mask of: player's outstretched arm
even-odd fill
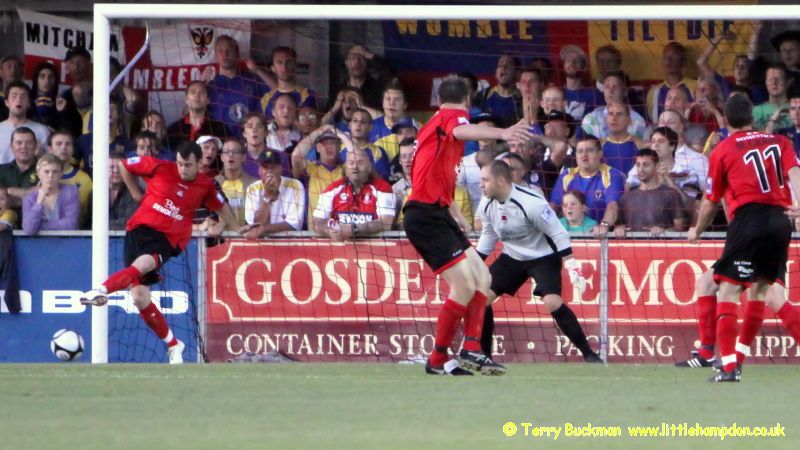
[[[503,129],[504,128],[487,127],[471,124],[466,124],[458,126],[453,129],[453,134],[459,141],[496,140],[527,142],[532,138],[532,134],[530,130],[530,125],[523,119],[513,126]]]

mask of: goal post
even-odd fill
[[[109,146],[109,122],[101,118],[109,117],[110,80],[109,71],[111,21],[126,19],[196,19],[200,20],[261,19],[288,20],[397,20],[401,19],[484,20],[522,19],[556,21],[597,20],[669,20],[673,19],[710,20],[786,20],[790,18],[800,18],[800,5],[726,5],[723,10],[716,5],[645,6],[641,5],[601,6],[523,6],[383,5],[231,5],[221,4],[197,6],[186,4],[94,4],[94,33],[93,114],[95,118],[93,122],[93,148],[106,150]],[[109,153],[104,151],[94,152],[94,180],[92,230],[92,285],[97,286],[107,278],[109,270],[109,219],[108,215],[109,193]],[[108,306],[92,308],[91,357],[92,363],[108,363],[108,355],[109,317]],[[601,294],[599,318],[601,333],[605,338],[608,334],[608,262],[605,258],[601,263]],[[204,270],[205,247],[201,246],[198,268]],[[608,241],[603,241],[602,254],[608,256]],[[601,340],[604,353],[608,344]],[[204,273],[200,281],[207,279]]]
[[[109,240],[109,189],[108,185],[109,155],[105,150],[94,153],[94,185],[92,215],[92,262],[91,277],[92,287],[100,285],[108,276]],[[109,116],[110,80],[109,64],[110,56],[110,17],[104,14],[96,4],[94,14],[94,35],[96,39],[94,50],[95,62],[93,68],[93,84],[94,94],[92,106],[94,117],[105,118]],[[96,364],[108,363],[108,305],[92,308],[91,335],[91,363]],[[93,120],[93,149],[109,149],[109,120]]]

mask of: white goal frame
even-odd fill
[[[115,19],[242,19],[317,20],[478,19],[492,20],[517,19],[544,20],[671,20],[701,19],[764,20],[790,20],[800,18],[800,6],[794,5],[670,5],[525,6],[507,5],[468,6],[462,5],[294,5],[275,4],[245,5],[205,4],[201,5],[183,4],[95,4],[93,20],[94,41],[93,104],[94,117],[105,118],[109,113],[109,96],[110,20]],[[108,152],[100,151],[94,153],[94,179],[92,233],[92,286],[97,286],[108,277],[109,232],[108,227]],[[92,308],[91,361],[95,364],[108,362],[108,306]],[[93,149],[107,149],[109,145],[109,129],[107,120],[94,120]]]

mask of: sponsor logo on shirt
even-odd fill
[[[167,199],[165,206],[158,203],[153,203],[153,209],[158,212],[171,218],[177,221],[183,221],[184,217],[180,212],[180,208],[175,205],[171,200]]]
[[[368,223],[374,220],[373,215],[369,213],[347,212],[339,212],[338,215],[338,222],[341,224],[354,224],[359,225]]]

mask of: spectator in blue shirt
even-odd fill
[[[498,60],[495,72],[497,85],[490,87],[479,92],[473,102],[481,111],[494,115],[501,123],[501,127],[508,127],[519,121],[522,117],[522,111],[520,110],[521,96],[520,92],[515,85],[517,69],[520,65],[518,59],[505,53]]]
[[[626,174],[630,171],[634,164],[636,155],[643,146],[640,140],[631,135],[628,130],[631,121],[630,114],[630,110],[627,105],[615,102],[611,102],[607,106],[606,124],[609,131],[608,137],[603,140],[602,150],[605,163],[617,169]]]
[[[565,79],[564,94],[566,102],[566,107],[565,112],[569,114],[577,120],[581,121],[585,114],[589,113],[604,102],[602,93],[593,87],[588,87],[583,85],[583,78],[587,68],[586,56],[583,50],[579,47],[575,45],[567,45],[561,48],[559,54],[562,65],[563,74]]]
[[[219,69],[219,73],[208,82],[209,110],[210,117],[224,123],[227,127],[229,136],[239,136],[242,132],[240,125],[249,112],[261,110],[260,99],[272,89],[267,83],[268,77],[251,63],[250,66],[254,67],[256,73],[240,68],[241,61],[238,41],[230,36],[222,35],[217,38],[215,45],[215,54]]]
[[[135,144],[131,141],[123,134],[119,120],[119,104],[110,101],[109,108],[109,153],[120,152],[129,154],[135,151]],[[93,172],[93,133],[90,132],[79,137],[76,142],[76,149],[75,158],[80,164],[82,169],[91,176]]]
[[[764,86],[758,83],[753,82],[753,66],[754,60],[747,55],[741,54],[735,56],[733,62],[733,78],[732,82],[725,78],[716,70],[710,66],[709,59],[723,40],[736,40],[736,34],[728,32],[717,34],[711,39],[708,45],[697,59],[697,65],[701,75],[706,78],[713,78],[720,87],[722,98],[728,98],[734,86],[742,86],[747,90],[747,94],[754,105],[758,105],[768,100],[768,95]],[[751,38],[751,51],[754,57],[758,39],[758,32],[754,29]]]
[[[602,162],[602,153],[599,138],[589,135],[578,140],[576,152],[577,167],[564,169],[558,178],[550,199],[551,206],[558,211],[562,203],[564,192],[571,190],[576,190],[584,193],[586,197],[587,215],[600,223],[594,228],[593,234],[599,238],[606,236],[612,224],[616,223],[619,209],[618,203],[624,191],[625,175],[618,170]]]
[[[370,112],[372,117],[376,118],[383,113],[365,106],[361,95],[356,88],[345,86],[340,89],[333,106],[320,120],[320,125],[331,125],[343,132],[349,132],[349,123],[355,110],[361,108],[365,109]]]
[[[389,180],[389,166],[390,162],[387,153],[381,146],[369,142],[368,138],[372,124],[371,115],[366,109],[358,109],[354,113],[350,122],[350,137],[353,143],[354,148],[360,148],[368,150],[372,157],[374,170],[379,176],[385,180]],[[340,160],[346,160],[347,154],[347,150],[343,142],[340,156]]]
[[[271,68],[277,79],[277,84],[276,88],[265,94],[261,99],[261,108],[264,114],[268,119],[272,119],[273,115],[272,111],[275,103],[280,94],[288,94],[292,96],[299,107],[308,106],[312,106],[316,107],[316,97],[314,91],[306,87],[299,85],[296,80],[296,62],[297,54],[293,48],[280,46],[273,49],[271,59]]]

